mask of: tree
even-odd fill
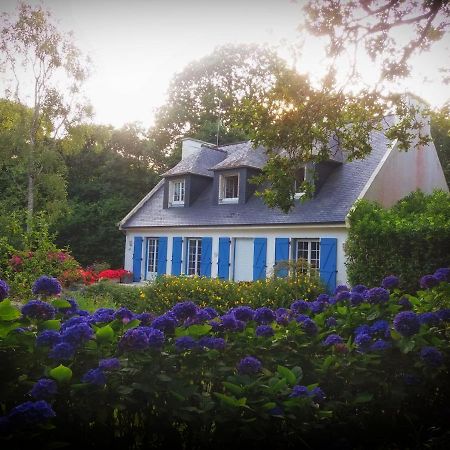
[[[427,114],[427,107],[389,90],[391,81],[410,74],[409,60],[415,52],[428,50],[432,44],[443,36],[449,25],[450,9],[447,1],[429,1],[405,2],[394,0],[377,1],[363,0],[358,1],[312,0],[304,4],[307,30],[314,35],[328,38],[327,54],[329,65],[324,77],[313,84],[308,78],[289,75],[278,78],[269,91],[264,102],[259,102],[252,98],[246,98],[241,101],[242,110],[234,116],[235,126],[240,126],[251,138],[255,145],[264,145],[268,150],[269,160],[258,181],[267,185],[262,195],[268,206],[278,207],[287,212],[294,206],[294,174],[302,164],[321,161],[338,148],[345,149],[349,159],[362,158],[371,151],[370,138],[372,131],[383,130],[390,139],[397,139],[400,150],[406,150],[412,146],[420,146],[429,142],[429,136],[422,134],[422,122],[417,112]],[[380,71],[379,81],[373,86],[363,86],[358,68],[361,46],[374,63],[374,71],[378,67]],[[412,27],[414,32],[406,45],[396,41],[394,30],[403,26]],[[342,56],[350,55],[348,63],[349,71],[343,83],[337,75],[336,66],[342,66]],[[305,190],[312,192],[311,183],[305,182]],[[395,122],[388,120],[388,116],[394,114],[398,117]]]
[[[28,229],[30,229],[35,208],[36,184],[43,171],[49,155],[48,149],[52,146],[56,137],[61,135],[68,126],[80,120],[90,110],[80,100],[80,88],[87,75],[86,64],[80,52],[73,42],[71,34],[60,32],[53,22],[50,13],[39,6],[35,7],[20,3],[17,10],[17,17],[2,13],[0,27],[0,61],[4,70],[4,77],[8,87],[3,94],[19,104],[31,106],[31,118],[24,115],[22,125],[26,137],[21,146],[28,156],[26,169],[27,187],[26,191],[28,218]],[[27,98],[27,93],[32,93]]]
[[[444,105],[444,107],[437,111],[432,112],[431,117],[431,131],[433,138],[441,164],[442,165],[447,184],[450,189],[450,104]]]

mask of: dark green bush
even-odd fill
[[[377,285],[388,274],[397,274],[400,278],[402,288],[412,291],[419,289],[418,280],[422,274],[433,273],[437,268],[449,266],[450,260],[450,196],[448,192],[436,191],[430,196],[418,191],[400,201],[390,209],[384,209],[377,204],[365,201],[359,202],[349,218],[350,222],[349,236],[346,243],[347,265],[348,276],[351,284]]]

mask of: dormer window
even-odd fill
[[[238,203],[239,199],[239,176],[238,172],[233,174],[220,175],[219,196],[219,203]]]
[[[169,198],[170,206],[184,206],[185,198],[185,179],[178,179],[170,181],[169,188]]]
[[[294,190],[295,194],[293,198],[298,199],[301,197],[305,194],[304,190],[303,185],[306,179],[306,166],[302,166],[295,171],[294,176]]]

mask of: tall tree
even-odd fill
[[[4,70],[3,77],[7,88],[3,94],[17,103],[30,106],[32,111],[31,118],[23,117],[23,127],[26,137],[24,148],[27,153],[27,165],[26,169],[27,185],[26,191],[28,218],[28,228],[32,223],[32,219],[35,208],[36,182],[47,162],[48,150],[56,137],[61,135],[67,126],[80,120],[89,110],[80,99],[80,88],[87,75],[86,64],[79,50],[74,44],[72,35],[58,30],[49,12],[39,6],[33,7],[24,3],[20,3],[15,15],[2,14],[0,25],[0,62]]]

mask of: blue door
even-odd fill
[[[142,263],[142,250],[143,238],[139,236],[135,236],[137,237],[134,237],[133,260],[133,282],[137,282],[141,280]]]
[[[336,287],[337,261],[337,238],[320,238],[320,277],[322,281],[325,285],[328,292],[333,293]]]
[[[280,262],[285,261],[289,261],[289,238],[275,238],[275,265]],[[276,275],[280,277],[286,277],[288,274],[288,269],[283,267],[283,268],[277,270]]]
[[[231,242],[230,238],[226,237],[220,237],[219,240],[218,268],[218,276],[220,279],[229,280],[230,260],[230,246]]]
[[[267,238],[254,238],[254,248],[253,271],[253,280],[266,279],[266,264],[267,242]]]
[[[172,262],[172,275],[180,275],[181,273],[182,255],[182,237],[174,237],[173,240]]]

